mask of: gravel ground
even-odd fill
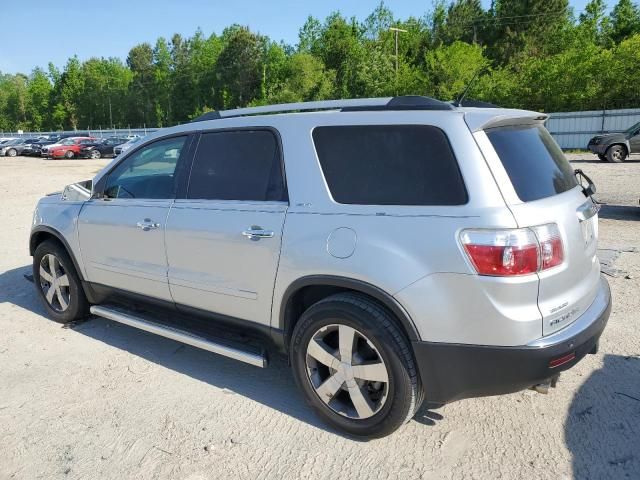
[[[306,408],[284,360],[276,357],[268,369],[262,370],[96,317],[69,329],[46,319],[32,287],[22,276],[30,271],[27,243],[32,210],[39,197],[70,182],[90,178],[106,161],[48,161],[21,157],[0,159],[0,366],[0,479],[67,478],[174,478],[187,479],[224,478],[396,478],[401,479],[486,478],[595,479],[640,477],[640,253],[621,252],[614,265],[623,273],[609,279],[614,297],[613,311],[598,354],[590,356],[562,377],[558,387],[547,396],[528,391],[505,396],[460,401],[434,411],[421,410],[411,422],[389,438],[360,443],[327,429]],[[584,169],[596,182],[601,203],[600,248],[625,250],[640,246],[640,158],[620,165],[594,161],[591,155],[571,155],[575,167]]]

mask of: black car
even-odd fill
[[[8,156],[13,157],[19,155],[23,155],[23,152],[27,146],[34,142],[37,139],[27,138],[18,138],[7,142],[0,145],[0,156]]]
[[[30,144],[26,145],[23,151],[23,155],[41,157],[41,151],[44,146],[50,145],[60,140],[57,139],[40,139]]]
[[[596,136],[591,139],[588,144],[588,149],[592,152],[596,154],[601,161],[607,161],[616,163],[623,162],[630,153],[640,153],[640,122],[635,124],[623,132]]]
[[[83,146],[80,150],[79,156],[82,158],[93,158],[95,159],[108,156],[114,156],[114,147],[125,143],[130,139],[119,137],[111,137]]]

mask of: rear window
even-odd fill
[[[524,202],[533,201],[549,197],[570,190],[577,185],[573,170],[563,153],[547,130],[541,126],[520,126],[489,129],[486,133],[501,161],[519,198]]]
[[[459,168],[446,136],[440,128],[424,125],[370,125],[366,126],[338,126],[316,127],[313,132],[313,139],[323,173],[333,198],[336,202],[344,204],[392,205],[461,205],[467,203],[467,194]]]

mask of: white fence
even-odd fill
[[[622,110],[609,110],[574,112],[552,113],[546,123],[547,128],[563,149],[586,149],[589,139],[595,135],[605,133],[622,132],[634,124],[640,122],[640,109],[624,109]]]
[[[640,122],[640,109],[609,110],[551,113],[545,125],[563,149],[586,149],[589,139],[595,135],[603,133],[620,132],[634,124]],[[97,129],[59,132],[25,132],[19,135],[15,132],[0,132],[0,137],[11,136],[35,136],[50,133],[79,134],[103,137],[134,134],[143,136],[157,130],[157,128],[148,128],[136,129],[121,129],[101,130]]]

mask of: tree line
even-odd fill
[[[505,106],[545,111],[589,110],[640,106],[640,8],[630,0],[619,0],[608,15],[605,0],[591,0],[582,12],[573,12],[566,0],[493,0],[491,8],[485,10],[479,0],[436,0],[431,10],[422,17],[398,19],[383,2],[363,21],[333,13],[322,21],[310,16],[300,29],[298,45],[288,45],[238,25],[229,26],[219,35],[205,36],[199,28],[191,38],[176,34],[169,39],[158,38],[154,45],[143,43],[132,47],[124,63],[120,58],[91,58],[83,62],[72,56],[61,70],[50,63],[47,69],[36,68],[29,74],[0,74],[0,129],[39,131],[119,127],[163,127],[185,122],[209,110],[275,103],[329,99],[421,94],[449,101],[457,97],[476,75],[467,96]],[[395,34],[398,38],[398,57],[395,50]]]

